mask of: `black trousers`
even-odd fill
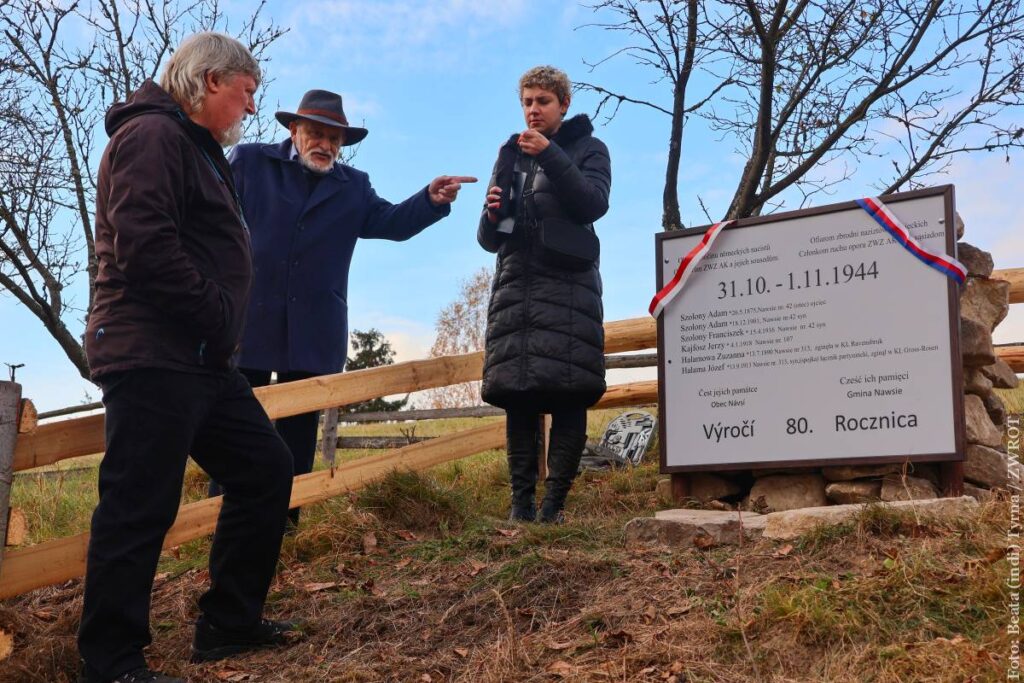
[[[139,369],[109,374],[101,379],[106,417],[106,452],[99,468],[99,501],[93,516],[88,553],[83,614],[77,642],[90,680],[105,681],[145,664],[143,649],[150,643],[149,618],[152,583],[164,538],[178,511],[186,461],[189,455],[224,486],[225,494],[209,558],[211,586],[199,601],[201,618],[225,630],[246,630],[258,623],[278,560],[292,484],[291,456],[244,378],[237,370],[214,374],[195,374],[159,369]]]
[[[291,453],[294,475],[306,474],[312,471],[316,449],[319,420],[319,411],[278,419],[274,422],[275,428]],[[271,370],[238,369],[245,377],[253,388],[270,385]],[[278,372],[278,383],[291,382],[317,376],[313,373],[301,372]],[[215,479],[210,481],[209,496],[221,495],[222,489]],[[297,525],[299,520],[299,508],[289,511],[289,516],[293,524]]]
[[[552,437],[556,434],[563,432],[580,433],[585,433],[587,425],[587,408],[571,408],[566,410],[552,413],[551,428]],[[541,416],[538,412],[514,409],[506,411],[508,430],[515,430],[526,431],[539,429],[539,421]]]

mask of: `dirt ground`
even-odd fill
[[[207,582],[204,542],[177,552],[162,564],[154,593],[150,665],[194,682],[531,681],[880,681],[1003,681],[1010,644],[1006,629],[1006,503],[985,504],[976,519],[939,523],[868,508],[854,524],[821,529],[793,543],[755,542],[742,547],[655,549],[625,547],[621,527],[635,513],[628,500],[656,506],[652,490],[627,490],[612,478],[589,482],[599,504],[581,500],[565,526],[518,525],[456,505],[440,494],[416,494],[437,487],[410,474],[414,481],[387,485],[370,498],[332,501],[308,516],[298,534],[289,538],[267,608],[267,616],[301,620],[304,634],[292,646],[200,666],[187,663],[197,599]],[[0,683],[58,683],[73,680],[78,665],[74,637],[82,604],[80,580],[0,603],[0,628],[14,636],[15,653],[0,665]],[[401,487],[407,500],[420,500],[397,517],[381,507]]]

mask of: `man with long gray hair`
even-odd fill
[[[252,276],[249,236],[223,146],[237,143],[245,115],[255,113],[254,93],[260,82],[260,67],[242,43],[218,33],[199,33],[185,40],[167,63],[159,85],[147,80],[126,102],[113,105],[105,118],[110,140],[101,159],[97,185],[96,246],[99,269],[86,332],[86,349],[93,379],[102,387],[106,416],[106,449],[99,475],[100,500],[92,519],[79,647],[84,664],[80,681],[87,683],[179,683],[185,680],[149,670],[142,650],[151,642],[149,627],[150,594],[162,544],[178,510],[188,454],[224,486],[224,498],[210,554],[211,588],[200,598],[192,661],[210,661],[255,648],[285,644],[292,626],[262,618],[262,611],[279,555],[292,481],[291,456],[235,363]]]

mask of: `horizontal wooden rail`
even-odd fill
[[[1004,346],[996,348],[997,355],[1000,359],[1004,360],[1015,373],[1019,373],[1024,372],[1024,345],[1017,345],[1013,346]]]
[[[102,409],[103,405],[102,402],[94,402],[75,406],[71,406],[50,411],[39,413],[38,417],[40,420],[69,415],[84,412]]]
[[[330,498],[380,480],[394,469],[421,470],[505,445],[505,423],[503,419],[476,428],[436,438],[382,454],[359,459],[329,470],[299,476],[294,480],[291,506],[303,506]],[[0,569],[0,600],[38,588],[62,582],[84,575],[89,534],[79,534],[8,552]],[[221,503],[221,496],[182,506],[174,524],[166,536],[164,547],[170,548],[214,532]],[[611,386],[595,408],[619,407],[657,401],[657,381]]]
[[[412,435],[398,435],[352,436],[340,436],[335,439],[335,449],[362,450],[394,449],[403,447],[412,444],[430,440],[438,437],[428,436],[416,436]]]
[[[487,405],[469,407],[434,409],[340,413],[338,417],[339,423],[351,423],[355,424],[389,422],[414,421],[461,418],[471,418],[503,416],[506,412],[499,408]]]
[[[478,380],[482,372],[482,352],[469,354],[406,362],[388,366],[324,376],[293,382],[258,388],[254,392],[272,419],[398,394]],[[103,415],[92,415],[39,426],[35,433],[19,437],[15,447],[14,470],[19,471],[50,464],[69,458],[101,453],[104,447]],[[606,353],[617,353],[647,349],[656,346],[656,327],[653,318],[639,318],[606,323]]]
[[[1010,282],[1009,297],[1009,303],[1024,303],[1024,268],[1007,269],[995,270],[991,277],[995,279],[1001,279]]]

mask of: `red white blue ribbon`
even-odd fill
[[[685,285],[697,265],[710,250],[712,244],[725,227],[734,222],[730,220],[713,224],[705,233],[702,239],[682,260],[674,276],[653,298],[649,307],[649,312],[653,317],[658,318],[666,306],[675,298]]]
[[[863,198],[856,201],[883,229],[888,232],[893,239],[922,262],[962,284],[966,281],[967,269],[957,260],[943,253],[935,252],[926,248],[917,241],[899,219],[877,198]]]

